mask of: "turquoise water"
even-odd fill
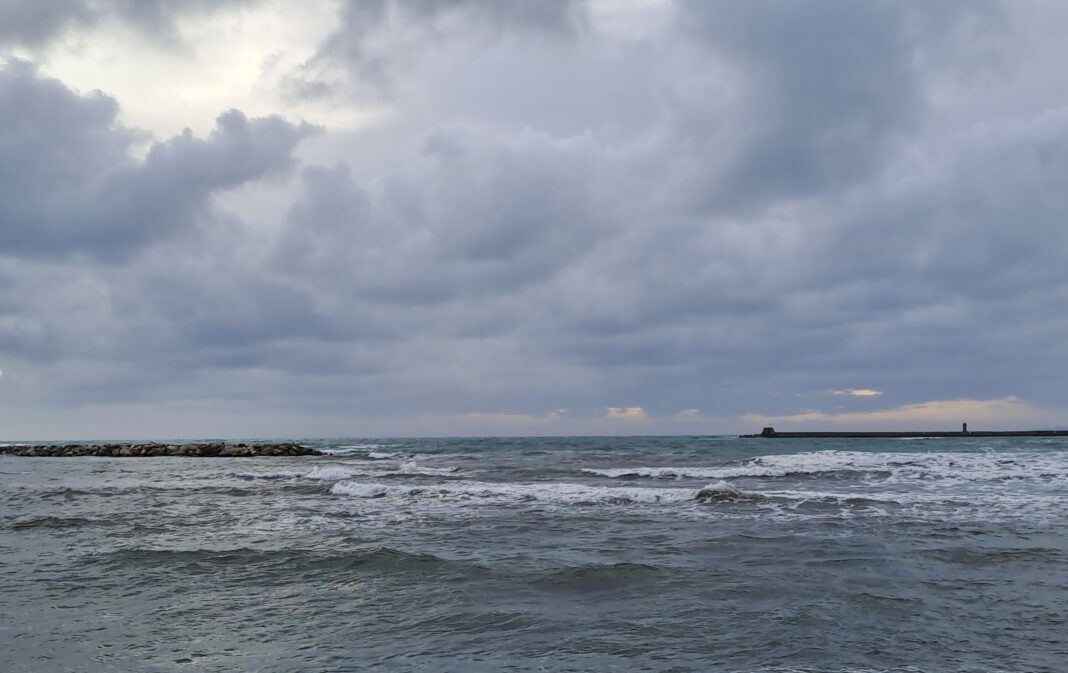
[[[776,440],[696,437],[302,440],[332,455],[300,458],[0,458],[0,671],[864,671],[1061,671],[1068,656],[1064,607],[1068,599],[1068,440],[1024,438],[909,440]]]

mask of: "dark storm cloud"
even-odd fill
[[[730,149],[729,165],[705,188],[704,207],[750,207],[774,199],[828,194],[874,176],[914,128],[923,107],[920,66],[921,55],[965,16],[983,15],[984,3],[948,2],[932,7],[890,1],[854,2],[846,0],[815,2],[726,2],[695,0],[681,3],[680,20],[689,33],[737,69],[742,95],[734,119],[710,120],[710,129],[720,130],[703,149],[712,153],[717,143]]]
[[[58,0],[54,2],[28,2],[24,0],[0,0],[0,44],[17,44],[36,45],[47,41],[68,27],[90,23],[96,18],[96,13],[89,8],[86,0]]]
[[[0,129],[0,154],[11,159],[0,165],[0,244],[2,253],[37,256],[78,253],[115,261],[140,248],[193,227],[215,193],[262,177],[286,173],[293,165],[292,150],[299,141],[315,131],[314,126],[290,124],[277,116],[248,120],[239,110],[219,115],[216,128],[207,139],[197,139],[189,132],[152,146],[142,162],[128,155],[138,134],[116,123],[117,103],[99,92],[82,97],[56,80],[40,77],[30,63],[14,62],[0,70],[0,113],[5,123]]]
[[[519,0],[346,0],[342,4],[338,29],[324,42],[316,56],[297,71],[284,78],[283,91],[293,99],[334,95],[339,87],[350,88],[354,85],[360,95],[368,94],[368,88],[380,92],[388,90],[400,65],[442,40],[453,38],[467,40],[483,31],[492,37],[513,34],[552,37],[571,35],[586,22],[586,0],[545,0],[538,3]],[[340,82],[323,72],[334,66],[340,66],[354,82]],[[382,40],[382,34],[388,35],[392,29],[400,34]]]
[[[246,378],[261,375],[303,377],[332,376],[352,369],[344,364],[346,354],[331,345],[343,341],[350,347],[368,331],[365,322],[323,313],[316,296],[260,270],[256,256],[233,235],[244,225],[216,213],[213,226],[204,236],[149,248],[119,264],[103,265],[71,259],[39,260],[11,257],[0,258],[0,278],[10,279],[12,288],[0,308],[0,353],[10,373],[29,371],[38,373],[21,387],[25,394],[42,396],[57,404],[116,401],[135,397],[144,401],[258,394]]]
[[[117,18],[154,37],[170,40],[175,38],[175,22],[180,15],[206,14],[229,7],[253,4],[261,0],[0,0],[0,46],[7,44],[30,46],[41,46],[61,36],[69,29],[90,27],[106,19]]]
[[[549,34],[568,33],[584,20],[586,0],[549,0],[533,3],[520,0],[393,0],[391,9],[395,12],[401,12],[418,20],[436,21],[451,14],[459,14],[499,30],[515,30],[541,32]],[[352,8],[360,3],[356,0],[349,0],[347,7]]]
[[[383,178],[372,195],[354,181],[347,167],[309,168],[304,173],[304,197],[292,207],[275,256],[279,268],[289,273],[330,274],[360,296],[374,301],[424,304],[488,294],[508,294],[530,284],[545,281],[589,251],[606,228],[598,204],[587,147],[581,142],[558,142],[535,133],[502,141],[479,138],[458,130],[440,130],[426,139],[424,157],[410,172]]]
[[[531,3],[524,0],[346,0],[342,3],[341,26],[330,40],[343,42],[347,37],[356,38],[364,37],[381,27],[384,22],[391,21],[411,27],[418,26],[440,27],[440,22],[458,20],[479,26],[483,26],[502,31],[539,32],[547,34],[568,33],[584,21],[586,0],[547,0]]]
[[[373,186],[359,185],[345,169],[307,171],[304,200],[291,212],[288,232],[276,254],[304,273],[329,269],[336,284],[379,307],[441,307],[487,326],[469,334],[508,340],[528,358],[563,363],[586,378],[586,389],[630,398],[663,412],[673,405],[737,408],[794,386],[842,387],[841,377],[866,381],[897,376],[887,369],[918,353],[924,384],[939,382],[938,353],[917,347],[925,332],[909,319],[918,298],[904,272],[918,230],[898,231],[903,249],[879,248],[877,231],[869,248],[841,245],[881,214],[853,202],[859,189],[875,193],[927,114],[925,73],[916,66],[973,9],[957,3],[924,16],[898,4],[692,4],[685,5],[675,26],[700,47],[658,68],[632,71],[632,87],[676,92],[626,138],[606,134],[522,141],[546,117],[514,116],[509,136],[493,116],[494,131],[479,140],[477,115],[468,119],[467,130],[439,129],[425,135],[422,165],[409,162]],[[705,69],[730,74],[733,99],[702,116],[709,97],[685,91],[688,82],[706,83]],[[444,335],[464,336],[447,314],[430,312],[421,328],[441,336],[440,349],[452,353]],[[949,368],[965,362],[960,343],[947,342]],[[550,387],[533,372],[524,381],[528,391]],[[898,209],[923,209],[912,194]],[[958,335],[978,326],[977,319],[954,327]],[[463,72],[449,86],[463,89]]]
[[[991,122],[959,135],[953,154],[927,172],[926,179],[865,200],[859,212],[845,213],[827,241],[823,259],[837,261],[811,273],[807,286],[821,295],[865,278],[871,289],[855,298],[856,309],[835,318],[854,339],[858,352],[878,350],[887,362],[908,362],[916,366],[899,373],[887,369],[883,376],[942,379],[960,395],[983,379],[1000,381],[1005,393],[1050,395],[1068,330],[1063,316],[1068,275],[1061,261],[1068,252],[1068,237],[1062,224],[1068,201],[1059,185],[1068,179],[1068,117],[1061,111],[1043,113],[1026,122]]]

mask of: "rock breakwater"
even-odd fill
[[[195,457],[239,457],[324,455],[323,452],[294,443],[266,443],[258,444],[211,442],[170,444],[159,443],[55,444],[35,444],[0,446],[0,454],[30,457],[79,457],[84,456],[107,457],[153,457],[172,456]]]

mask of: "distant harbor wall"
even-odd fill
[[[156,443],[58,444],[45,445],[33,444],[0,446],[0,454],[28,457],[79,457],[84,456],[107,457],[154,457],[171,456],[194,457],[245,457],[325,455],[320,451],[293,443],[259,443],[255,444],[214,442],[201,443],[171,444]]]
[[[738,435],[742,438],[769,438],[773,439],[788,438],[929,438],[952,437],[1047,437],[1068,436],[1068,430],[1038,430],[1002,431],[968,430],[965,423],[961,431],[874,431],[864,432],[840,431],[780,432],[769,426],[764,428],[760,434],[748,434]]]

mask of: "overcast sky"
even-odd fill
[[[391,0],[0,0],[0,439],[719,433],[818,428],[1009,429],[1068,425],[1068,42],[1068,3],[1031,1]]]

